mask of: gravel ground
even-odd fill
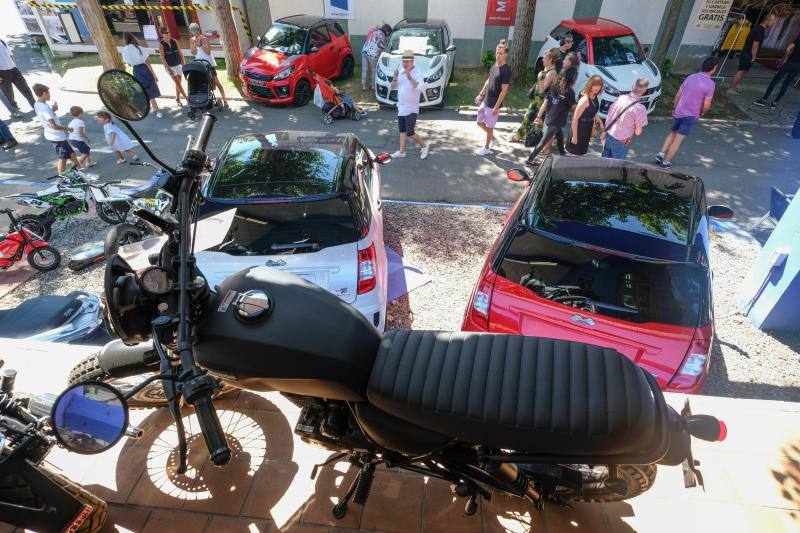
[[[491,210],[384,204],[387,243],[410,264],[421,268],[432,281],[389,304],[387,328],[459,330],[465,307],[487,253],[499,231],[507,212]],[[708,395],[793,401],[800,401],[800,334],[771,333],[755,329],[744,316],[736,313],[734,295],[759,251],[759,246],[727,234],[716,234],[712,235],[716,324],[716,335],[709,378],[705,390]],[[103,269],[101,264],[77,273],[63,267],[51,273],[41,273],[0,299],[0,308],[11,307],[28,298],[43,294],[66,294],[75,289],[98,293],[101,289]],[[70,223],[65,227],[61,222],[54,230],[53,244],[62,251],[91,240],[101,239],[108,226],[95,218]]]

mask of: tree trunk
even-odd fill
[[[235,23],[231,12],[231,8],[229,0],[211,0],[210,5],[214,7],[219,25],[221,34],[221,40],[226,61],[226,68],[229,79],[234,81],[238,76],[238,71],[242,58],[242,54],[238,39]]]
[[[661,68],[670,46],[673,40],[678,20],[684,4],[684,0],[672,0],[671,6],[664,23],[664,30],[661,37],[651,55],[652,61],[660,68]]]
[[[97,0],[76,0],[78,9],[85,22],[97,49],[104,70],[125,68],[120,55],[117,50],[115,42],[99,4]]]
[[[512,85],[517,86],[521,86],[525,84],[527,77],[527,68],[536,4],[536,0],[519,0],[518,2],[513,37],[511,45],[509,62],[512,69]]]

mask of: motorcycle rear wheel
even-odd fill
[[[118,252],[120,246],[122,246],[140,241],[143,236],[142,232],[134,225],[128,223],[124,223],[112,227],[107,233],[104,245],[104,254],[106,258]]]
[[[612,502],[626,500],[637,496],[645,492],[650,489],[655,481],[658,467],[654,464],[646,464],[644,465],[619,465],[618,470],[619,478],[627,481],[629,494],[623,496],[614,492],[605,486],[588,488],[578,492],[564,492],[558,494],[563,498],[570,501],[593,502]]]
[[[41,237],[45,241],[49,241],[52,236],[52,224],[45,224],[42,219],[42,218],[36,215],[29,214],[27,215],[23,215],[17,218],[18,224],[31,232]]]
[[[67,478],[38,464],[36,468],[49,479],[82,503],[92,508],[92,512],[75,531],[79,533],[93,533],[99,531],[107,520],[107,503]],[[22,477],[14,473],[0,478],[0,501],[30,507],[41,507],[42,503]]]

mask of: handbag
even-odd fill
[[[534,126],[526,135],[524,141],[524,147],[531,148],[537,146],[541,140],[543,136],[543,130],[540,128]]]

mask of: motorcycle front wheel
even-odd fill
[[[59,265],[61,261],[61,256],[59,251],[48,245],[33,250],[27,257],[29,264],[35,269],[41,271],[50,271],[56,269]]]
[[[49,241],[52,236],[52,224],[46,224],[43,219],[43,218],[36,215],[29,214],[27,215],[23,215],[17,218],[18,223],[20,226],[37,235],[45,241]]]
[[[116,209],[107,202],[103,202],[96,205],[96,210],[99,218],[108,224],[115,225],[123,223],[126,221],[129,210]]]

